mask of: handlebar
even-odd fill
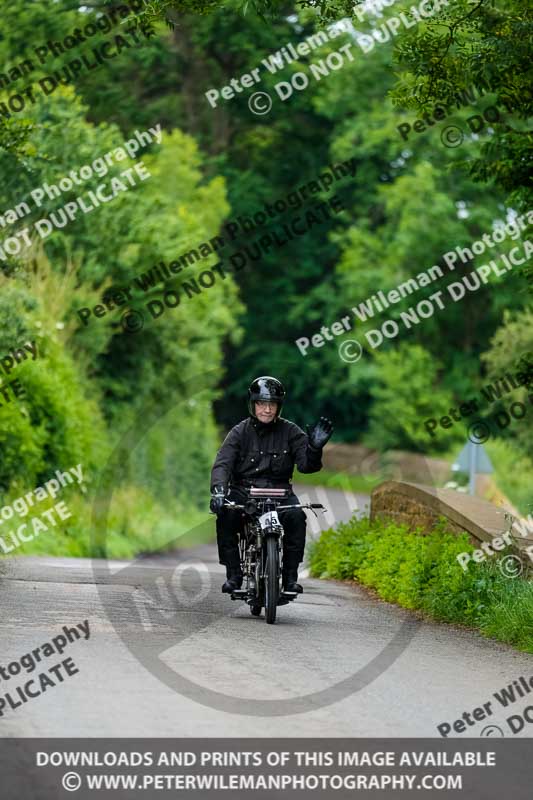
[[[319,503],[314,503],[310,504],[299,504],[279,505],[275,507],[275,511],[281,510],[299,508],[318,509],[324,511],[326,511],[325,507]],[[224,507],[240,510],[246,510],[246,506],[241,504],[237,504],[231,501],[227,501],[224,503]]]

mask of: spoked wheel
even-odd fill
[[[270,536],[267,540],[266,545],[265,593],[265,617],[267,624],[273,624],[276,620],[277,605],[279,597],[279,565],[277,541],[274,537]]]
[[[251,605],[250,608],[251,614],[254,616],[260,616],[262,610],[262,606],[258,605]]]

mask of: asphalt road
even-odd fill
[[[419,621],[413,614],[376,599],[354,584],[303,578],[304,594],[291,604],[279,608],[277,625],[267,626],[262,618],[253,618],[246,606],[219,593],[224,574],[212,544],[190,551],[138,560],[133,564],[72,559],[33,558],[15,559],[0,564],[0,592],[2,607],[0,665],[6,666],[60,633],[63,627],[89,621],[90,637],[68,643],[62,656],[47,657],[34,673],[0,681],[1,694],[69,656],[79,671],[16,709],[4,708],[0,723],[0,736],[179,736],[417,737],[438,735],[436,727],[492,700],[493,715],[468,727],[463,736],[479,736],[488,724],[497,725],[510,737],[506,717],[518,713],[528,704],[527,697],[503,710],[492,695],[517,678],[533,674],[533,659],[466,630]],[[345,497],[338,491],[302,489],[299,498],[327,502],[337,520],[348,516],[357,500],[360,512],[365,498]],[[532,736],[533,725],[527,723],[520,735]]]

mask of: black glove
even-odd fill
[[[223,508],[226,496],[226,488],[222,485],[217,485],[213,487],[210,504],[210,511],[216,514],[220,513]]]
[[[306,426],[309,442],[312,448],[319,450],[322,449],[329,440],[333,431],[333,426],[330,420],[322,416],[320,419],[312,429]]]

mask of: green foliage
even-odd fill
[[[184,17],[168,42],[182,66],[188,65],[188,78],[171,87],[163,67],[148,79],[158,84],[157,109],[161,108],[161,92],[167,106],[177,101],[193,133],[215,156],[211,163],[227,177],[231,218],[252,213],[321,173],[328,163],[354,158],[358,171],[336,187],[348,211],[340,217],[250,264],[238,274],[246,310],[242,318],[244,346],[233,346],[228,358],[228,377],[219,413],[226,428],[235,422],[236,407],[243,410],[246,387],[256,374],[275,371],[291,387],[286,411],[302,425],[324,412],[334,416],[338,437],[352,440],[365,433],[374,399],[375,371],[373,364],[345,365],[339,358],[335,343],[310,351],[304,362],[293,340],[313,333],[350,312],[350,308],[382,288],[384,292],[435,264],[443,267],[444,283],[454,278],[441,258],[453,245],[467,246],[501,216],[502,194],[489,195],[461,172],[447,170],[460,162],[462,156],[441,146],[439,129],[412,138],[407,149],[396,128],[405,118],[386,98],[395,81],[390,70],[390,47],[377,47],[367,55],[355,52],[354,60],[321,81],[312,80],[304,93],[296,92],[286,103],[275,105],[268,117],[251,118],[245,96],[240,95],[212,110],[198,88],[218,87],[261,64],[260,59],[289,40],[295,45],[322,25],[310,13],[300,16],[300,29],[283,18],[260,24],[253,15],[244,19],[226,12],[199,18]],[[502,305],[519,306],[513,275],[508,275],[495,293],[490,286],[400,336],[420,345],[443,364],[435,383],[426,382],[425,395],[441,388],[443,397],[467,394],[479,369],[477,356],[499,323]],[[274,84],[298,69],[309,73],[308,62],[315,62],[351,39],[344,35],[326,43],[309,57],[271,76],[265,72],[261,86],[274,97]],[[386,311],[393,320],[413,302],[427,297],[438,288],[434,283]],[[270,230],[264,227],[237,240],[226,256]],[[401,446],[413,436],[399,431],[388,439],[392,446]],[[352,318],[356,337],[375,322],[364,326]],[[220,134],[215,141],[212,134],[213,120]],[[485,263],[480,256],[471,267]]]
[[[318,577],[357,580],[373,589],[385,600],[398,603],[407,608],[420,610],[439,620],[478,628],[487,636],[491,636],[533,654],[533,582],[519,579],[513,581],[504,577],[495,564],[469,562],[466,573],[457,562],[458,554],[474,550],[466,533],[457,536],[446,530],[446,520],[441,519],[431,532],[409,531],[407,527],[389,521],[352,520],[325,532],[311,545],[309,560],[312,575]]]
[[[395,42],[394,55],[397,65],[397,77],[392,96],[396,104],[423,112],[436,104],[453,102],[458,92],[473,85],[481,89],[489,82],[495,92],[494,104],[506,103],[511,111],[507,118],[496,124],[493,139],[483,144],[480,155],[469,159],[467,165],[471,175],[481,183],[494,183],[504,188],[520,205],[525,206],[531,191],[528,173],[532,145],[531,134],[522,123],[531,113],[531,63],[529,46],[532,20],[531,4],[526,0],[496,0],[473,3],[468,0],[458,0],[445,6],[411,30],[402,32]],[[323,23],[346,16],[355,16],[355,3],[351,0],[304,0],[296,3],[296,8],[312,10]],[[216,12],[226,7],[229,3],[213,0],[194,9],[187,1],[156,0],[151,6],[152,17],[166,17],[171,9],[180,13],[189,10],[199,13]],[[285,11],[285,4],[276,0],[251,0],[243,3],[229,4],[230,8],[243,11],[250,9],[261,15],[268,14],[274,21]],[[379,22],[409,7],[407,2],[379,12]],[[367,9],[365,23],[356,25],[361,32],[371,32],[368,22],[373,20],[373,13]]]
[[[421,346],[403,343],[393,351],[375,353],[376,383],[373,394],[375,398],[370,415],[370,427],[367,439],[369,446],[384,450],[396,447],[424,452],[430,447],[448,448],[454,441],[460,442],[463,433],[456,427],[439,432],[437,439],[431,437],[423,424],[427,418],[438,418],[447,413],[453,404],[451,395],[438,387],[437,379],[443,367]]]
[[[90,399],[90,392],[83,377],[65,350],[56,342],[39,339],[38,346],[40,353],[35,363],[27,361],[18,368],[18,373],[27,393],[27,398],[20,401],[21,413],[28,416],[42,443],[48,464],[66,465],[82,461],[91,472],[101,460],[105,452],[105,430],[100,410],[95,402]]]
[[[523,310],[512,312],[504,309],[502,324],[490,341],[491,348],[481,357],[487,369],[488,380],[496,380],[508,372],[513,376],[520,371],[526,373],[529,365],[533,365],[533,308],[527,305]],[[527,416],[517,422],[516,426],[510,426],[503,434],[503,439],[510,439],[517,451],[529,462],[533,448],[533,426]],[[524,402],[530,416],[533,411],[531,400],[533,396],[533,380],[527,385],[514,390],[511,394],[502,397],[502,408],[508,407],[510,401]],[[513,482],[514,469],[510,474],[504,477],[505,483]],[[499,403],[490,409],[494,411],[499,410]],[[502,454],[506,451],[501,449]]]
[[[0,119],[0,151],[5,151],[10,153],[13,157],[22,161],[26,155],[34,154],[34,150],[32,146],[28,146],[28,140],[32,127],[30,122],[26,120]]]
[[[82,247],[80,305],[90,305],[85,295],[105,279],[119,285],[163,258],[169,259],[215,233],[221,220],[250,214],[319,174],[328,163],[354,157],[358,173],[340,183],[346,214],[250,264],[237,275],[243,303],[244,347],[235,339],[227,358],[228,375],[218,413],[225,426],[232,425],[250,379],[260,372],[276,371],[291,387],[287,410],[301,425],[326,412],[335,418],[337,436],[353,440],[368,429],[376,376],[374,364],[344,365],[333,343],[311,353],[304,363],[293,341],[350,312],[350,307],[381,288],[385,291],[437,263],[452,244],[467,246],[501,216],[502,195],[489,196],[461,173],[447,171],[461,162],[461,154],[442,147],[437,126],[422,135],[413,135],[407,151],[396,128],[405,118],[386,98],[394,83],[390,70],[391,47],[376,47],[321,81],[315,81],[263,118],[251,116],[244,95],[211,109],[202,93],[210,86],[220,86],[261,64],[259,60],[288,41],[296,43],[323,25],[310,10],[300,16],[301,29],[285,18],[272,18],[267,25],[252,13],[240,17],[236,4],[225,4],[223,11],[198,16],[182,15],[173,31],[163,29],[138,52],[126,52],[94,73],[81,76],[75,89],[85,98],[82,104],[63,88],[43,102],[34,122],[44,127],[35,138],[44,159],[30,179],[52,179],[59,161],[74,167],[120,142],[114,125],[85,125],[88,103],[93,121],[116,121],[125,133],[160,121],[171,130],[178,120],[191,136],[175,131],[143,158],[154,175],[139,191],[131,190],[113,203],[49,238],[47,249],[51,256],[62,258],[65,248]],[[126,339],[116,335],[116,317],[108,316],[78,333],[76,347],[91,357],[104,386],[105,414],[112,414],[129,402],[132,381],[149,396],[160,376],[150,365],[159,362],[162,338],[173,349],[175,325],[185,332],[177,358],[187,358],[189,324],[193,342],[215,308],[221,330],[227,330],[226,299],[230,299],[230,317],[239,311],[232,292],[209,291],[209,314],[203,318],[201,304],[168,313],[136,342],[137,356],[133,365]],[[424,394],[436,391],[444,397],[467,395],[479,369],[477,356],[498,325],[502,307],[520,306],[513,275],[508,275],[495,293],[490,286],[399,337],[421,345],[444,365],[434,383],[426,382]],[[281,79],[352,40],[344,35],[327,43],[298,65],[262,79],[267,92]],[[225,258],[266,231],[240,237],[226,249]],[[398,448],[412,439],[412,432],[395,431],[387,441]],[[173,200],[174,185],[193,201],[178,211]],[[411,302],[409,298],[387,310],[393,320]],[[209,155],[203,170],[192,136]],[[67,124],[71,133],[66,148],[57,132]],[[417,292],[417,302],[437,288],[433,285]],[[212,353],[198,353],[197,361],[213,363]],[[151,340],[156,325],[170,331]],[[219,176],[202,186],[202,173]],[[127,386],[116,377],[129,370]],[[353,320],[358,334],[366,328]],[[221,177],[229,187],[227,197]]]
[[[2,450],[0,484],[10,494],[19,490],[27,491],[37,485],[40,480],[46,478],[51,469],[64,469],[81,462],[88,473],[93,472],[105,456],[105,444],[106,434],[100,410],[96,402],[89,397],[91,393],[84,377],[68,353],[57,340],[41,335],[34,338],[38,355],[34,362],[29,355],[2,383],[8,384],[11,378],[19,380],[25,392],[24,396],[0,407],[0,434]],[[15,343],[19,348],[27,339],[20,339]]]
[[[220,375],[224,340],[238,340],[236,318],[239,308],[236,285],[230,275],[157,320],[150,319],[145,307],[149,300],[160,297],[161,288],[145,294],[136,289],[131,306],[143,311],[147,319],[141,334],[125,335],[119,323],[124,307],[84,327],[75,311],[83,306],[94,307],[109,286],[127,286],[162,260],[172,260],[216,235],[228,208],[223,178],[207,176],[203,156],[194,140],[177,129],[165,133],[162,145],[144,151],[141,157],[152,178],[49,235],[43,247],[36,244],[6,265],[0,311],[2,321],[1,352],[29,340],[38,342],[39,357],[16,368],[27,394],[26,399],[0,407],[0,437],[3,454],[0,482],[5,499],[30,490],[52,472],[81,462],[89,475],[101,474],[114,447],[133,425],[136,439],[120,473],[110,477],[119,496],[128,496],[129,508],[119,525],[109,527],[108,556],[129,557],[139,549],[159,548],[175,538],[174,513],[188,523],[197,519],[197,508],[205,508],[209,487],[206,477],[219,439],[212,408]],[[31,143],[39,147],[39,157],[24,161],[7,152],[1,158],[6,178],[0,190],[0,207],[11,207],[42,182],[55,183],[70,170],[89,164],[123,143],[124,135],[113,124],[88,122],[88,108],[70,87],[62,87],[48,97],[40,96],[32,110]],[[90,505],[79,506],[77,520],[68,522],[69,537],[44,537],[28,550],[41,553],[45,547],[75,555],[91,554]],[[107,176],[95,178],[54,200],[46,198],[41,208],[11,230],[27,225],[132,165],[130,160],[112,166]],[[212,256],[185,270],[171,285],[175,289],[217,261]],[[159,419],[149,414],[161,408]]]
[[[533,463],[531,456],[531,450],[526,453],[518,434],[514,440],[491,439],[485,446],[495,470],[494,479],[498,487],[520,512],[525,515],[533,512],[533,491],[532,487]],[[530,428],[523,426],[516,431],[521,431],[524,437],[530,438]]]
[[[351,474],[344,472],[335,472],[323,469],[320,472],[302,475],[295,470],[294,481],[303,483],[307,485],[316,485],[350,492],[367,494],[376,486],[383,481],[383,475],[374,473],[362,474]]]
[[[470,3],[466,0],[460,0],[443,8],[419,30],[401,38],[394,52],[401,72],[393,95],[397,103],[420,110],[426,109],[438,102],[452,102],[458,91],[473,86],[480,88],[489,83],[494,91],[494,106],[506,102],[512,110],[501,123],[494,124],[494,135],[482,147],[480,156],[469,161],[470,174],[478,181],[500,185],[520,206],[527,207],[531,193],[527,165],[531,158],[532,137],[526,126],[521,123],[531,115],[531,61],[529,49],[532,18],[531,4],[526,0],[519,0]]]
[[[33,516],[40,518],[49,527],[9,554],[13,556],[44,555],[85,558],[103,557],[130,560],[139,554],[163,551],[171,547],[183,549],[188,546],[205,542],[212,536],[212,527],[204,512],[200,512],[173,500],[167,503],[158,503],[152,494],[138,486],[131,485],[120,487],[113,495],[108,515],[105,521],[106,534],[104,542],[95,535],[104,529],[104,520],[100,517],[96,530],[94,526],[93,507],[89,500],[89,492],[95,488],[90,474],[84,474],[84,480],[88,480],[89,489],[83,484],[80,490],[77,485],[67,486],[53,499],[47,499],[31,509],[28,516],[15,517],[3,526],[2,535],[8,546],[14,545],[8,534]],[[53,516],[55,524],[41,517],[43,512],[54,506],[58,502],[64,502],[70,516],[64,520],[59,519],[56,512]],[[19,497],[28,487],[23,486],[18,493],[15,486],[9,497],[2,498],[7,503]],[[26,535],[31,534],[33,528],[29,522]],[[54,477],[52,472],[46,478]]]
[[[522,1],[469,4],[464,0],[366,54],[345,34],[271,75],[263,69],[261,86],[275,101],[269,116],[254,116],[248,108],[249,90],[211,109],[204,93],[260,66],[262,59],[290,41],[294,45],[324,26],[326,20],[354,14],[352,0],[286,3],[275,0],[183,2],[152,0],[146,16],[158,21],[157,35],[46,96],[37,91],[35,104],[0,124],[0,209],[12,208],[42,182],[51,183],[118,146],[135,131],[162,124],[163,142],[143,150],[141,157],[153,177],[49,236],[43,248],[1,263],[7,278],[0,297],[3,352],[25,340],[39,338],[44,358],[19,369],[32,394],[24,402],[0,406],[1,490],[32,489],[37,479],[71,459],[88,462],[94,474],[104,471],[108,456],[132,427],[137,432],[115,489],[132,510],[112,527],[113,553],[148,546],[152,527],[158,547],[173,524],[155,524],[162,508],[185,516],[205,504],[210,464],[220,437],[214,418],[227,428],[245,413],[245,389],[255,374],[274,373],[288,384],[287,415],[303,425],[323,413],[333,416],[336,437],[352,441],[367,436],[381,448],[452,447],[462,429],[457,425],[430,442],[422,420],[443,414],[480,382],[480,356],[493,338],[497,370],[517,343],[530,347],[525,285],[513,272],[435,315],[352,366],[338,358],[339,339],[302,357],[293,342],[350,313],[351,308],[382,289],[383,293],[436,264],[443,268],[443,284],[488,261],[485,254],[451,273],[441,256],[455,246],[467,247],[525,199],[528,148],[525,50],[530,14]],[[127,336],[119,325],[123,307],[83,326],[75,311],[96,305],[110,286],[126,286],[161,260],[170,261],[220,233],[225,221],[253,214],[324,172],[328,164],[354,158],[358,170],[304,206],[340,195],[346,211],[234,273],[155,320],[147,317],[146,302],[159,297],[159,287],[145,295],[135,291],[131,307],[146,315],[140,334]],[[438,124],[404,141],[397,130],[410,108],[414,114],[489,76],[496,89],[485,102],[506,101],[518,109],[494,134],[468,138],[458,150],[443,148]],[[66,0],[26,3],[16,0],[5,8],[0,55],[7,71],[46,40],[59,40],[96,17],[109,3],[78,7]],[[311,76],[310,65],[350,42],[355,59],[281,104],[274,85],[299,69]],[[434,283],[363,324],[351,317],[355,339],[442,287]],[[228,242],[219,259],[229,268],[229,256],[303,211],[297,208],[264,227]],[[2,230],[5,236],[79,196],[78,186],[57,201],[48,199],[28,219]],[[185,270],[172,283],[174,290],[215,263],[215,255]],[[365,32],[410,4],[407,0],[355,26]],[[65,64],[77,54],[70,52],[36,67],[32,80]],[[88,552],[88,535],[80,522],[67,546]],[[525,421],[513,446],[531,452],[531,426]],[[82,187],[90,190],[132,164],[128,159]],[[135,521],[149,508],[137,541]],[[2,99],[19,88],[19,83],[2,91]],[[460,123],[478,107],[459,112]],[[91,39],[90,47],[106,37],[104,32]],[[514,323],[501,322],[506,308]],[[501,462],[512,465],[506,449]]]
[[[139,16],[150,21],[162,19],[172,27],[178,24],[183,15],[188,14],[206,15],[222,10],[238,12],[245,15],[249,12],[253,12],[263,18],[267,16],[274,17],[287,10],[288,6],[285,0],[151,0],[145,12]]]

